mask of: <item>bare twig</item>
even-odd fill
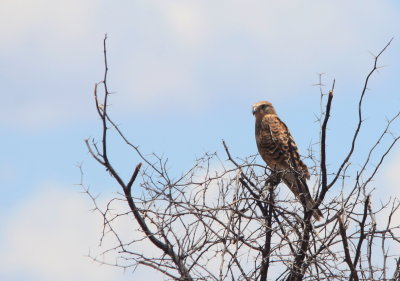
[[[345,260],[351,272],[351,279],[353,279],[356,281],[358,281],[359,280],[355,266],[352,261],[351,258],[349,250],[348,242],[348,238],[347,236],[345,227],[342,220],[341,216],[339,216],[338,219],[339,224],[340,234],[342,238],[343,247],[345,255]]]

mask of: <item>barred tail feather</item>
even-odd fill
[[[318,221],[322,219],[323,217],[322,213],[319,209],[314,207],[315,206],[315,202],[312,197],[310,193],[306,182],[305,179],[296,179],[294,174],[292,173],[288,173],[283,176],[283,180],[285,183],[291,190],[300,201],[303,205],[305,203],[305,207],[309,210],[313,210],[313,217]],[[302,194],[305,196],[303,198],[305,202],[303,202],[302,198]],[[298,187],[298,183],[300,183],[299,185]]]
[[[322,213],[318,208],[314,208],[315,204],[315,202],[311,197],[307,198],[306,199],[307,210],[308,209],[313,211],[313,217],[318,221],[320,221],[323,217]]]

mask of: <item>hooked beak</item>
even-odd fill
[[[255,106],[253,106],[252,109],[252,114],[255,115],[256,111],[257,111]]]

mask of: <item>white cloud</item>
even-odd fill
[[[3,67],[2,79],[3,90],[1,96],[3,103],[3,109],[0,113],[0,125],[13,128],[28,129],[52,128],[66,122],[75,121],[86,115],[88,105],[82,93],[89,97],[91,93],[87,86],[95,84],[92,80],[93,74],[88,71],[92,62],[90,54],[101,50],[101,46],[97,44],[96,39],[101,40],[102,35],[94,32],[94,1],[58,1],[40,0],[36,1],[26,0],[6,0],[0,2],[0,32],[2,36],[2,43],[0,47],[0,57]]]
[[[53,51],[55,46],[50,43],[62,40],[66,48],[77,39],[83,39],[91,28],[92,12],[94,1],[81,1],[75,0],[69,1],[33,0],[21,0],[17,1],[9,0],[3,0],[0,4],[0,16],[2,23],[0,26],[0,31],[2,35],[2,44],[0,48],[8,51],[22,43],[24,44],[29,43],[32,45],[39,43],[46,52]],[[55,37],[59,40],[54,41]]]
[[[207,37],[207,33],[209,33],[210,26],[206,20],[205,15],[207,12],[207,7],[200,2],[194,1],[190,2],[186,1],[177,1],[168,3],[164,1],[158,4],[162,4],[162,8],[160,10],[166,18],[172,33],[178,41],[186,45],[187,48],[195,48],[204,44]]]
[[[72,187],[65,188],[55,185],[48,184],[44,189],[22,204],[16,213],[8,220],[9,224],[5,226],[4,239],[0,256],[0,272],[7,276],[27,276],[35,280],[66,280],[100,280],[131,280],[132,276],[129,270],[124,274],[121,269],[100,265],[91,261],[86,255],[91,251],[98,252],[102,251],[97,247],[101,231],[102,222],[100,217],[90,212],[91,205],[85,196]],[[152,270],[139,270],[135,276],[136,280],[148,280],[147,276],[160,277]],[[120,225],[124,232],[133,227],[130,225]],[[109,260],[113,260],[112,254]]]
[[[130,51],[126,56],[123,71],[113,68],[117,73],[118,85],[122,85],[119,98],[128,102],[117,101],[117,105],[140,112],[145,108],[165,112],[165,110],[175,111],[178,106],[193,108],[192,104],[200,103],[200,108],[206,108],[220,100],[235,98],[235,95],[246,95],[252,101],[267,96],[276,99],[286,98],[305,87],[309,88],[316,80],[316,72],[328,72],[343,84],[365,73],[371,62],[368,51],[378,51],[394,34],[398,19],[390,4],[371,1],[366,2],[332,2],[302,1],[292,0],[283,5],[278,1],[257,1],[249,2],[235,1],[223,2],[207,1],[199,2],[193,1],[151,2],[150,7],[157,11],[159,35],[153,34],[149,44],[142,43],[147,47]],[[249,89],[245,92],[232,93],[239,88]],[[143,25],[152,25],[150,17]]]
[[[207,108],[221,100],[246,96],[252,101],[265,97],[284,98],[304,87],[309,87],[314,81],[316,71],[326,71],[343,80],[354,79],[354,74],[365,74],[364,66],[370,63],[367,50],[377,51],[394,34],[399,23],[398,13],[390,3],[370,1],[305,1],[291,0],[284,5],[279,1],[254,1],[245,3],[241,1],[153,1],[112,4],[95,1],[6,0],[0,3],[0,18],[4,23],[0,27],[3,38],[0,48],[9,66],[16,65],[17,70],[13,81],[4,92],[14,97],[28,90],[33,98],[26,98],[26,108],[37,108],[37,103],[44,105],[32,113],[9,101],[5,107],[11,109],[0,118],[10,120],[11,125],[27,128],[49,127],[80,118],[87,118],[89,105],[82,95],[91,95],[91,89],[80,86],[94,83],[102,78],[101,36],[109,31],[110,89],[119,93],[113,101],[118,111],[152,114],[148,110],[169,114],[179,108],[196,108],[195,113],[203,113]],[[55,87],[45,85],[54,81],[67,90],[58,92]],[[83,108],[76,114],[71,114],[71,104]],[[37,80],[47,82],[35,88]],[[18,89],[19,83],[25,84],[24,88]]]
[[[400,180],[400,173],[399,175],[400,167],[400,161],[399,144],[397,144],[397,154],[392,151],[393,155],[389,161],[387,161],[385,165],[386,169],[381,172],[382,176],[378,176],[378,181],[379,185],[377,185],[377,189],[386,189],[385,193],[381,193],[380,190],[376,190],[379,195],[380,193],[383,198],[382,200],[386,200],[390,197],[395,198],[400,202],[400,189],[398,188]],[[393,216],[393,221],[392,226],[396,225],[400,225],[400,210],[397,211],[397,215]],[[396,147],[393,148],[396,149]]]

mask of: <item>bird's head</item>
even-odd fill
[[[252,108],[253,115],[254,115],[257,117],[261,117],[267,114],[276,114],[276,112],[274,108],[270,102],[265,101],[261,101],[259,102],[254,104]]]

